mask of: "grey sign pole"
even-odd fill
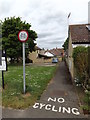
[[[25,89],[26,91],[25,84],[25,43],[23,41],[23,87],[24,93],[25,95]]]
[[[25,43],[28,39],[28,32],[24,30],[20,30],[22,31],[19,31],[18,36],[19,41],[22,42],[23,54],[23,91],[25,95],[26,90],[25,85],[26,87],[25,82]]]

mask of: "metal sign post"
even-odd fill
[[[23,43],[23,81],[24,85],[23,83],[24,95],[26,90],[25,85],[26,87],[25,82],[25,43]]]
[[[23,89],[24,95],[26,91],[25,78],[25,43],[28,39],[28,35],[27,31],[23,30],[19,32],[18,37],[19,41],[24,43],[22,43],[23,51]]]

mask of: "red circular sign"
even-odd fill
[[[28,37],[28,32],[25,30],[21,30],[18,34],[18,38],[20,42],[26,42],[27,41],[29,36]]]

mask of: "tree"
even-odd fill
[[[68,48],[68,43],[69,39],[68,37],[62,46],[63,47],[64,47],[65,52]]]
[[[26,50],[26,58],[27,56],[30,50],[30,52],[31,52],[35,50],[34,48],[36,44],[33,42],[35,41],[37,37],[37,33],[35,31],[31,30],[30,31],[31,24],[25,22],[25,21],[23,22],[20,17],[14,18],[16,17],[10,17],[12,18],[7,18],[6,20],[6,17],[2,25],[2,34],[3,40],[2,38],[3,49],[5,49],[7,53],[7,57],[11,58],[11,61],[15,60],[16,58],[18,62],[18,58],[21,57],[22,57],[22,42],[21,44],[18,40],[18,34],[20,30],[27,30],[29,35],[28,42],[27,40],[28,46],[28,48]]]

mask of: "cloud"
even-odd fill
[[[10,12],[12,8],[11,3],[13,2],[11,0],[7,1],[8,0],[4,1],[6,0],[0,0],[0,15],[3,16]]]
[[[40,39],[45,38],[49,37],[47,36],[52,36],[53,33],[45,32],[47,33],[42,33],[38,34],[38,36]]]
[[[17,17],[22,17],[22,20],[26,20],[26,22],[31,23],[32,27],[30,28],[36,31],[38,35],[37,44],[39,47],[46,48],[61,47],[67,37],[68,33],[66,32],[68,32],[67,27],[68,29],[68,21],[69,23],[70,24],[74,24],[87,23],[88,19],[88,4],[89,0],[52,0],[13,0],[0,0],[0,19],[2,19],[2,20],[6,17],[16,16]],[[71,12],[71,15],[69,21],[68,20],[67,17],[70,12]]]
[[[58,38],[54,38],[52,39],[48,41],[47,40],[47,44],[59,44],[59,47],[62,42],[63,44],[63,39]]]
[[[60,11],[57,13],[54,12],[56,11],[48,12],[48,10],[46,15],[45,13],[45,16],[39,19],[41,19],[39,22],[40,24],[49,23],[54,21],[58,23],[62,23],[64,19],[64,14]]]

